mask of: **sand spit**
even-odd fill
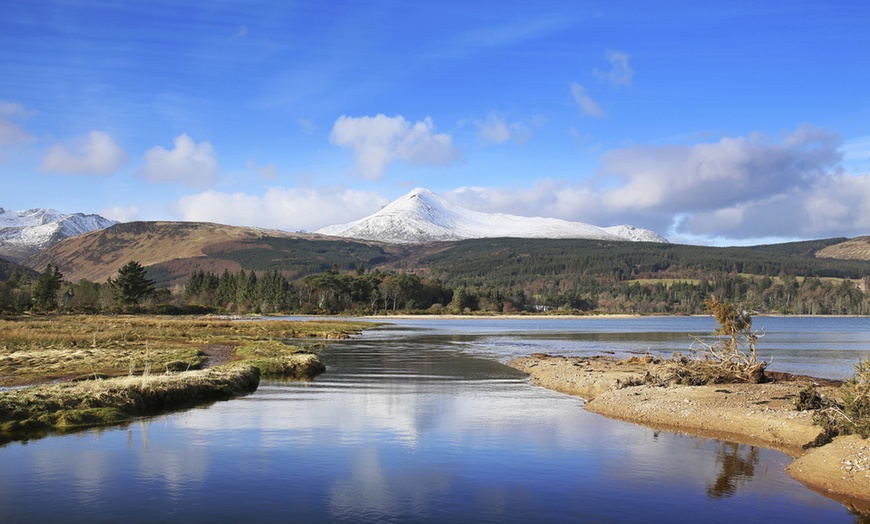
[[[776,382],[761,384],[725,384],[710,386],[669,386],[633,385],[654,365],[643,362],[628,362],[605,356],[585,357],[565,357],[536,354],[511,360],[508,365],[530,374],[533,383],[554,390],[585,398],[587,410],[613,418],[649,426],[781,450],[798,459],[786,469],[790,475],[812,488],[863,512],[870,512],[870,440],[857,437],[841,437],[826,446],[805,451],[801,448],[820,435],[821,429],[813,425],[811,412],[795,410],[794,400],[799,390],[815,380],[809,377],[780,376]],[[833,395],[837,388],[826,380],[818,389],[824,395]]]

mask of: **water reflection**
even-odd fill
[[[708,483],[707,488],[708,495],[715,498],[733,497],[739,488],[748,482],[754,476],[755,468],[759,461],[759,449],[754,446],[743,445],[727,442],[720,442],[716,455],[716,459],[722,469],[712,484]]]
[[[765,518],[794,521],[850,522],[854,520],[842,506],[802,487],[782,472],[790,458],[779,452],[659,431],[607,419],[585,411],[581,400],[529,385],[526,376],[491,359],[476,358],[457,349],[456,334],[466,346],[476,342],[465,334],[410,330],[388,336],[383,334],[332,344],[322,352],[329,371],[312,382],[263,382],[256,394],[203,408],[142,420],[126,427],[10,445],[0,451],[0,522],[152,522],[156,520],[227,522],[248,519],[315,522],[425,521],[436,522],[696,521],[727,522]],[[529,338],[522,343],[552,343]]]

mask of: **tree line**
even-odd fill
[[[611,276],[579,275],[571,279],[529,279],[510,285],[493,285],[483,275],[457,285],[411,272],[387,272],[360,268],[350,271],[340,271],[336,268],[292,280],[277,270],[224,272],[220,274],[198,270],[192,273],[185,285],[170,289],[156,289],[145,268],[133,261],[119,269],[118,277],[101,284],[83,280],[76,283],[65,282],[57,266],[49,265],[37,279],[14,271],[6,282],[0,282],[0,312],[42,311],[191,313],[210,312],[272,314],[370,314],[400,312],[423,313],[496,313],[541,312],[657,314],[703,314],[707,298],[713,296],[736,303],[757,313],[828,315],[870,315],[870,293],[865,293],[852,280],[799,277],[784,273],[774,277],[726,273],[711,278],[689,279],[651,279],[619,280]]]
[[[75,284],[65,281],[59,267],[48,264],[43,272],[34,280],[29,273],[14,268],[6,282],[0,282],[0,312],[9,313],[66,311],[71,312],[135,312],[142,302],[156,300],[165,300],[171,297],[169,290],[155,290],[154,282],[147,277],[147,270],[137,262],[131,261],[119,269],[116,279],[110,278],[103,284],[91,282],[84,278]]]

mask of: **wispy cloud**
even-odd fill
[[[263,166],[258,165],[254,160],[249,160],[246,165],[249,170],[256,173],[260,179],[267,180],[277,180],[278,176],[277,168],[274,164],[270,164]]]
[[[519,121],[509,122],[505,115],[492,111],[487,116],[485,119],[473,119],[460,121],[459,125],[472,124],[478,128],[478,138],[481,143],[485,145],[494,144],[501,144],[509,141],[513,141],[519,143],[523,143],[530,139],[532,135],[532,131],[530,127]]]
[[[17,124],[13,123],[11,119],[25,117],[30,114],[21,104],[0,100],[0,147],[16,144],[32,140],[33,138],[30,134]]]
[[[412,123],[400,115],[392,117],[379,114],[373,117],[355,117],[341,116],[334,124],[330,138],[330,142],[343,148],[352,150],[358,170],[365,179],[374,180],[381,178],[389,164],[398,161],[418,165],[441,166],[451,164],[459,158],[460,154],[453,146],[451,135],[435,133],[433,121],[428,117],[423,120]]]
[[[151,183],[179,184],[197,188],[207,188],[216,182],[218,175],[218,165],[212,145],[208,142],[203,141],[198,144],[186,134],[182,134],[174,139],[174,149],[167,150],[161,146],[155,146],[144,154],[145,165],[135,174]]]
[[[305,134],[312,135],[319,127],[312,121],[308,119],[302,118],[297,119],[297,123],[302,129]]]
[[[86,139],[79,140],[69,147],[64,144],[56,144],[49,149],[40,168],[42,171],[69,174],[112,175],[129,159],[126,151],[117,144],[108,133],[94,130],[90,132]]]
[[[100,210],[98,214],[104,217],[112,220],[116,220],[120,222],[128,222],[138,220],[140,211],[137,206],[116,206]]]
[[[611,66],[609,70],[603,70],[596,68],[593,71],[593,75],[600,80],[609,84],[613,87],[627,87],[631,86],[634,72],[629,63],[629,55],[621,51],[611,50],[606,53],[605,58],[610,62]]]
[[[584,86],[578,83],[571,83],[571,91],[574,99],[580,108],[583,114],[586,115],[600,118],[605,116],[605,111],[588,95]]]

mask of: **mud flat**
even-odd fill
[[[837,438],[825,446],[804,450],[821,432],[821,428],[812,424],[812,412],[795,410],[794,402],[799,390],[812,383],[818,384],[821,395],[832,396],[836,391],[836,382],[777,373],[775,381],[761,384],[725,384],[702,386],[662,386],[641,385],[641,379],[655,364],[642,361],[631,362],[604,356],[584,357],[566,357],[537,354],[511,360],[508,365],[528,373],[535,385],[585,398],[587,410],[613,418],[653,427],[782,450],[797,459],[786,469],[791,476],[812,488],[865,513],[870,513],[870,440],[854,436]]]

